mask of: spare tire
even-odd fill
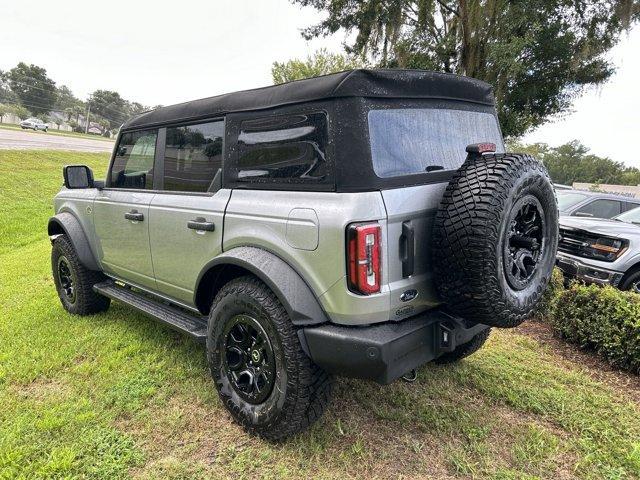
[[[514,154],[493,154],[489,155],[470,155],[447,186],[436,216],[433,232],[433,256],[436,287],[442,300],[452,312],[469,320],[496,327],[515,327],[531,316],[549,282],[555,261],[558,238],[558,210],[555,192],[545,167],[540,162],[528,155]]]

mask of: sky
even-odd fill
[[[302,8],[285,0],[234,0],[130,1],[112,0],[106,4],[73,0],[31,0],[27,2],[4,2],[0,8],[0,69],[7,71],[21,61],[42,66],[58,85],[67,85],[80,99],[97,89],[116,90],[126,99],[148,105],[163,105],[271,84],[271,66],[273,62],[305,57],[321,47],[340,53],[344,35],[305,41],[300,34],[300,29],[318,22],[323,16],[311,8]],[[627,36],[610,52],[618,71],[607,84],[587,90],[574,104],[571,112],[542,126],[524,137],[524,142],[545,142],[555,146],[577,138],[593,152],[640,168],[640,159],[635,142],[639,126],[640,98],[637,85],[640,74],[640,26]]]

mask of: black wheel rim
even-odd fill
[[[264,328],[253,318],[248,315],[242,314],[233,317],[228,321],[224,331],[224,345],[223,349],[224,357],[224,372],[233,388],[241,398],[250,403],[259,404],[266,400],[273,389],[276,378],[276,365],[272,345]]]
[[[57,270],[61,293],[69,303],[74,303],[76,298],[75,282],[71,267],[66,257],[61,256],[58,260]]]
[[[635,293],[640,294],[640,279],[636,281],[634,282],[636,283],[632,283],[630,290]]]
[[[519,200],[513,207],[510,214],[506,241],[503,248],[504,267],[505,275],[510,286],[516,290],[522,290],[528,286],[536,274],[544,253],[545,243],[545,218],[542,206],[536,197],[529,195]]]

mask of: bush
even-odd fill
[[[614,365],[640,374],[640,296],[634,293],[620,291],[611,287],[587,286],[575,283],[567,289],[561,292],[553,303],[552,314],[548,317],[555,330],[564,338],[585,348],[592,348],[609,360]]]

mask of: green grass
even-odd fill
[[[34,134],[46,134],[62,136],[69,137],[76,137],[109,142],[114,142],[114,139],[107,138],[99,135],[57,130],[55,128],[55,124],[50,124],[49,128],[47,132],[40,131],[26,130],[27,131]],[[12,130],[16,130],[20,131],[24,130],[18,125],[12,124],[0,124],[0,129]]]
[[[563,358],[541,343],[516,331],[494,331],[485,349],[454,367],[425,366],[414,384],[398,382],[386,387],[354,380],[338,379],[333,403],[321,421],[305,434],[281,444],[270,444],[249,436],[233,423],[218,400],[206,369],[203,347],[115,302],[107,313],[89,317],[71,317],[60,306],[51,280],[46,222],[52,211],[51,199],[61,184],[61,166],[66,163],[90,164],[98,178],[104,177],[109,155],[56,152],[0,152],[0,478],[273,478],[418,477],[441,478],[638,478],[640,474],[640,408],[624,390],[599,382],[589,368]]]

